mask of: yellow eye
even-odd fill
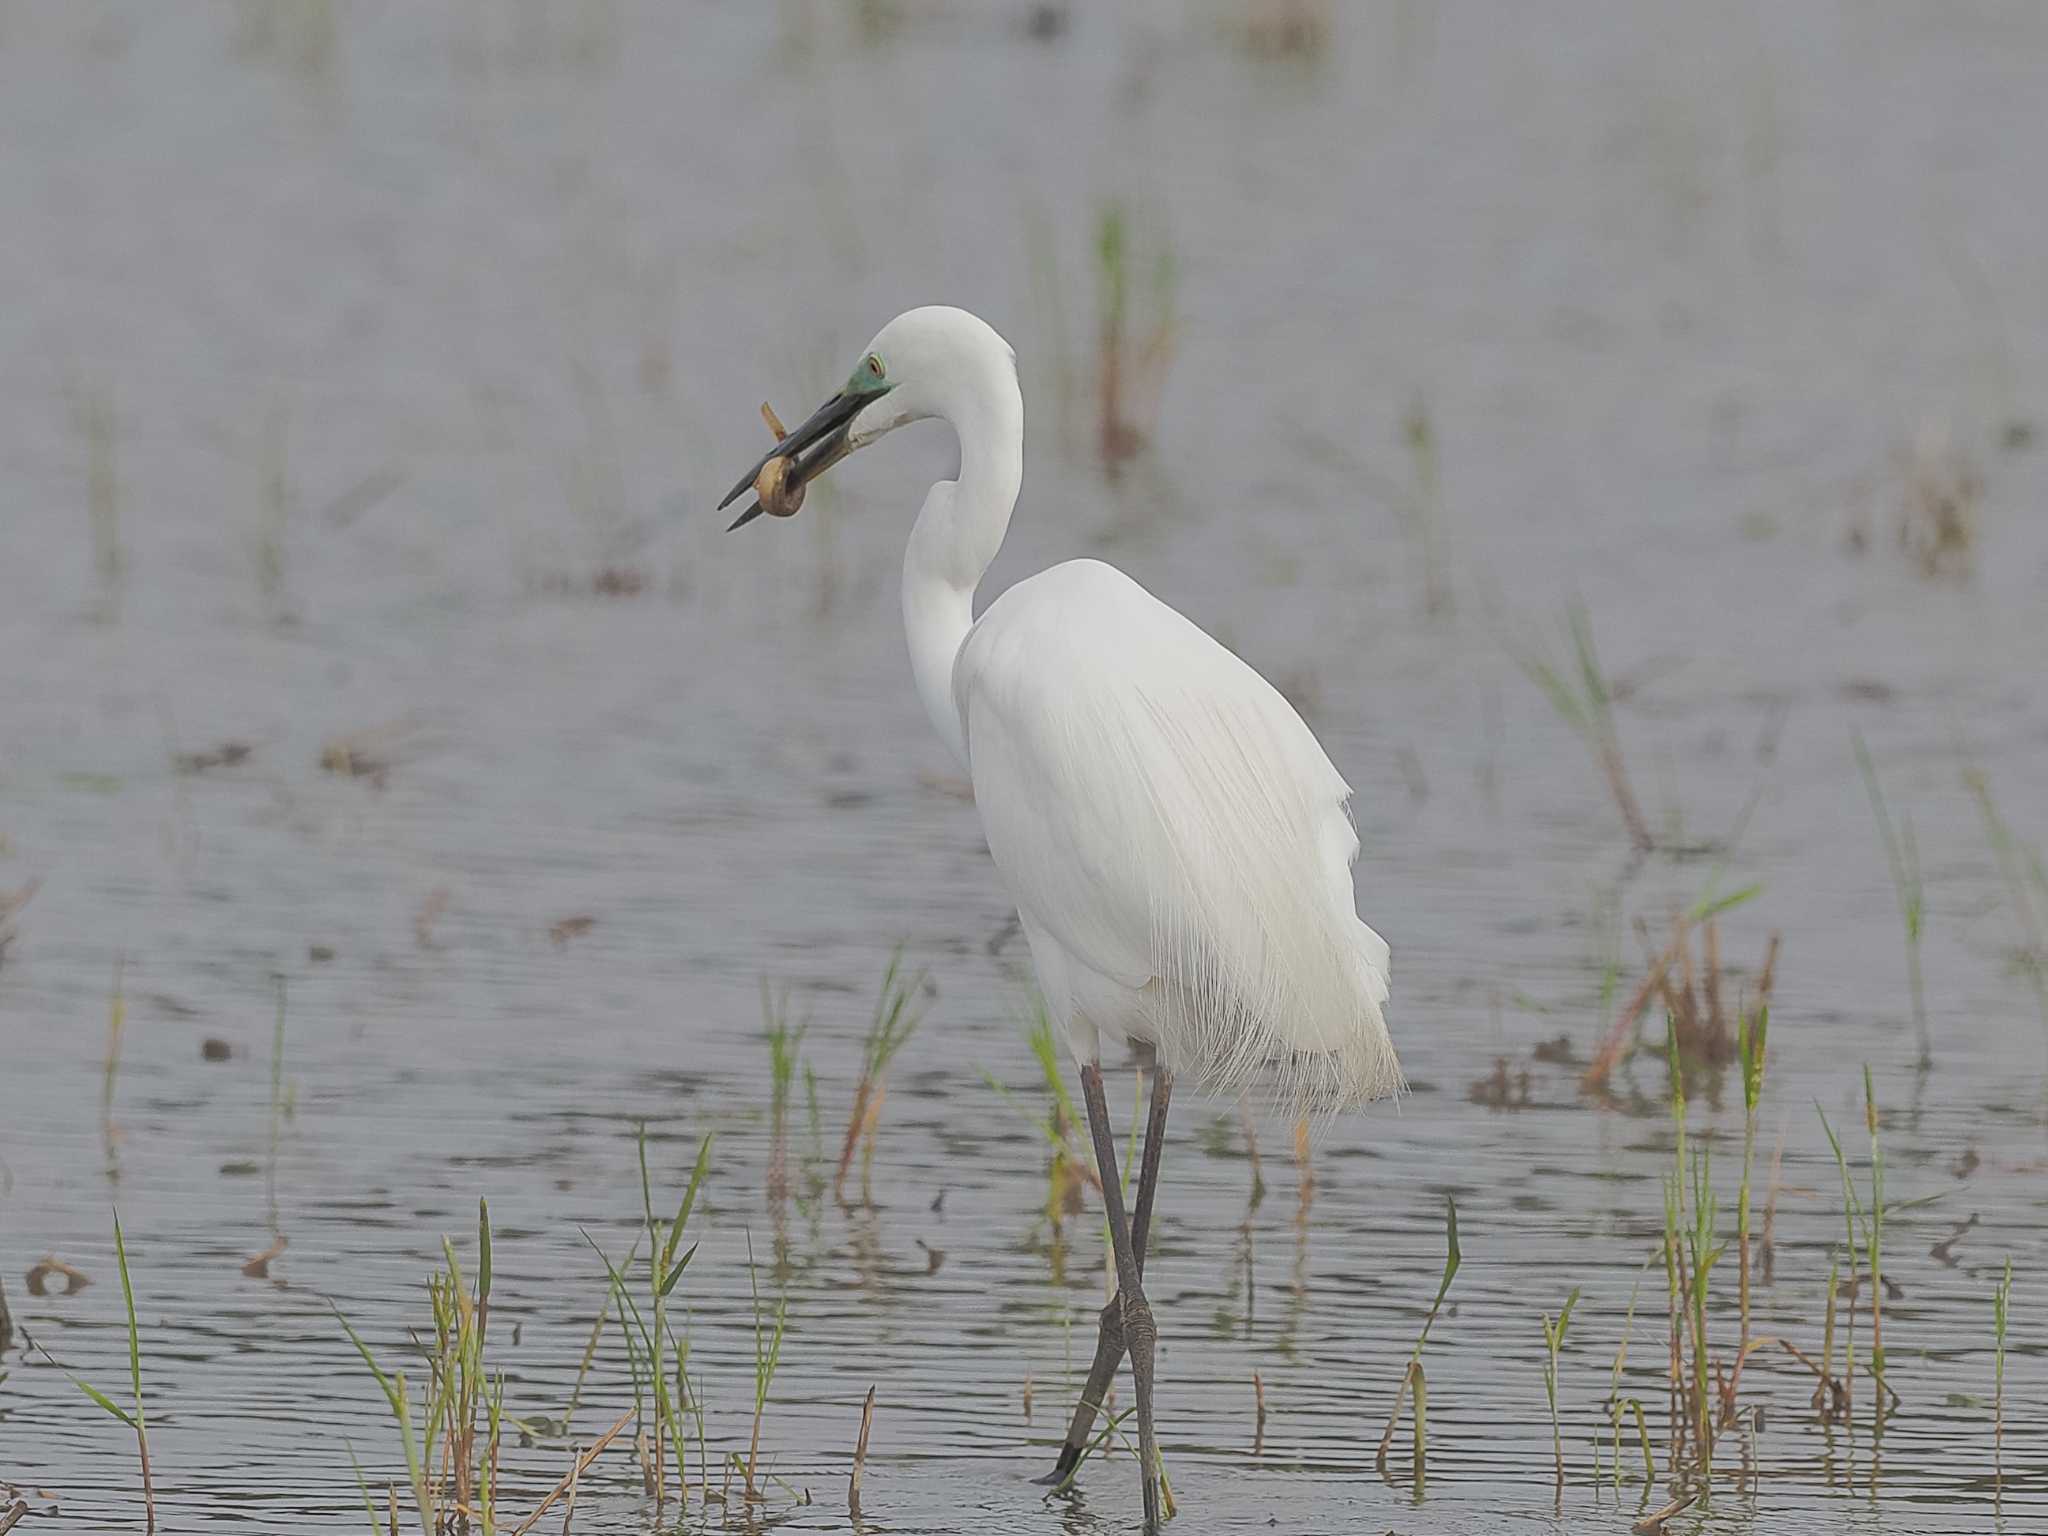
[[[869,354],[865,361],[865,365],[869,373],[876,379],[881,379],[884,375],[884,365],[877,354]]]

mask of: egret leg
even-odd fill
[[[1058,1486],[1066,1480],[1080,1461],[1125,1350],[1120,1290],[1101,1310],[1097,1347],[1087,1380],[1073,1414],[1056,1466],[1049,1475],[1039,1480],[1041,1485]],[[1142,1281],[1149,1230],[1173,1084],[1173,1075],[1161,1066],[1154,1071],[1150,1109],[1131,1230],[1135,1262]]]
[[[1117,1271],[1123,1337],[1131,1362],[1139,1423],[1141,1478],[1145,1530],[1149,1536],[1159,1528],[1158,1461],[1153,1409],[1153,1375],[1157,1338],[1156,1324],[1141,1285],[1129,1221],[1125,1212],[1117,1169],[1114,1140],[1099,1065],[1083,1065],[1081,1075]]]

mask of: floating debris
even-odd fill
[[[452,891],[447,886],[437,886],[428,893],[414,917],[413,928],[416,943],[420,949],[428,950],[440,948],[433,935],[434,925],[447,908],[452,898]]]
[[[288,1239],[282,1234],[278,1234],[266,1249],[244,1261],[240,1267],[243,1276],[260,1280],[269,1278],[269,1267],[272,1261],[283,1253],[288,1246]]]
[[[180,775],[194,776],[219,768],[230,767],[240,764],[252,755],[254,749],[249,743],[230,740],[209,749],[197,752],[173,754],[172,761],[175,769]]]
[[[571,940],[587,934],[595,924],[596,919],[589,915],[577,915],[562,919],[552,924],[548,931],[550,939],[556,947],[565,947]]]
[[[46,1255],[26,1273],[26,1287],[31,1295],[40,1297],[52,1294],[49,1282],[54,1278],[61,1278],[64,1283],[63,1295],[72,1295],[93,1283],[85,1273],[51,1255]]]
[[[325,771],[341,776],[370,779],[374,787],[381,788],[398,759],[399,751],[415,733],[416,727],[411,720],[400,720],[331,738],[322,748],[318,765]]]

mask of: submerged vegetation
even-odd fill
[[[1567,611],[1567,628],[1573,656],[1568,664],[1554,663],[1537,644],[1515,646],[1514,657],[1527,677],[1540,689],[1562,721],[1581,737],[1595,758],[1637,854],[1647,853],[1656,845],[1627,771],[1614,712],[1614,689],[1597,656],[1589,614],[1583,604],[1574,602]]]
[[[1870,753],[1860,734],[1851,734],[1854,752],[1875,817],[1898,901],[1906,940],[1906,963],[1911,1005],[1919,1050],[1919,1066],[1924,1070],[1934,1061],[1928,1028],[1921,965],[1921,941],[1926,908],[1917,847],[1911,818],[1902,815],[1895,826]]]

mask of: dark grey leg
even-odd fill
[[[1157,1341],[1156,1324],[1142,1288],[1129,1221],[1125,1213],[1118,1176],[1113,1135],[1099,1065],[1084,1065],[1081,1075],[1117,1270],[1124,1341],[1131,1363],[1138,1413],[1144,1527],[1149,1536],[1159,1527],[1158,1460],[1153,1408],[1154,1367]]]
[[[1056,1466],[1050,1474],[1038,1480],[1041,1485],[1058,1486],[1066,1480],[1080,1461],[1125,1349],[1120,1295],[1110,1299],[1101,1312],[1097,1347],[1086,1383],[1074,1411]],[[1173,1082],[1172,1073],[1156,1067],[1132,1227],[1132,1243],[1141,1280]]]

